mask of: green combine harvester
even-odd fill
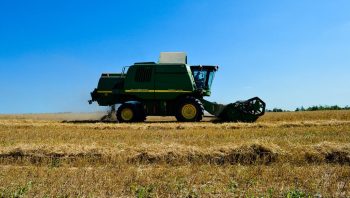
[[[119,122],[142,122],[146,120],[146,116],[175,116],[178,121],[185,122],[197,122],[202,120],[205,110],[225,122],[254,122],[265,113],[265,104],[260,98],[256,97],[243,101],[239,101],[226,105],[216,103],[205,100],[204,97],[211,95],[211,87],[214,77],[216,71],[218,71],[218,66],[204,65],[197,65],[191,66],[187,64],[187,57],[185,53],[179,52],[163,52],[160,56],[159,62],[139,62],[123,68],[122,73],[106,73],[102,74],[97,87],[91,94],[90,104],[95,101],[101,106],[111,106],[115,114],[115,105],[120,104],[116,112],[116,116]]]

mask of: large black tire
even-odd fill
[[[204,113],[204,109],[203,105],[200,100],[195,98],[191,96],[187,96],[179,101],[177,106],[176,107],[175,112],[175,116],[178,121],[185,122],[198,122],[202,120]]]
[[[128,122],[126,123],[135,122],[141,122],[145,121],[146,117],[143,107],[141,103],[131,103],[125,102],[127,103],[123,103],[118,109],[116,114],[119,122]]]

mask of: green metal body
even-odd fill
[[[260,99],[256,97],[245,101],[239,101],[227,105],[219,104],[205,100],[204,97],[211,95],[211,86],[215,73],[219,67],[215,66],[190,66],[186,64],[144,62],[136,63],[128,67],[124,67],[122,73],[102,74],[97,87],[91,94],[92,99],[88,102],[96,101],[100,106],[113,106],[117,104],[123,104],[131,102],[136,102],[141,105],[145,116],[149,115],[166,116],[174,116],[179,110],[179,104],[183,99],[188,97],[198,99],[204,109],[208,112],[224,121],[235,121],[252,122],[265,113],[265,103]]]
[[[123,103],[129,101],[138,101],[143,102],[147,115],[158,115],[160,116],[173,115],[175,110],[175,105],[178,100],[186,96],[191,96],[202,99],[205,96],[210,96],[211,92],[210,88],[214,73],[217,69],[217,66],[190,66],[186,64],[159,64],[152,62],[144,62],[142,63],[136,63],[128,68],[127,72],[123,73],[106,74],[102,74],[97,87],[92,93],[92,101],[97,101],[98,104],[102,106],[110,106]],[[207,83],[205,82],[206,85],[198,89],[192,70],[195,68],[199,68],[206,71],[207,78],[209,81],[209,75],[211,81]]]

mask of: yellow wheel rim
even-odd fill
[[[123,120],[128,121],[130,121],[133,117],[133,111],[129,108],[124,108],[121,112],[121,116]]]
[[[197,110],[195,106],[192,104],[187,104],[183,106],[181,110],[182,115],[184,118],[189,120],[195,118],[196,114],[197,114]]]

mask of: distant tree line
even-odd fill
[[[311,111],[328,110],[350,110],[350,106],[341,107],[337,105],[329,106],[325,105],[325,106],[320,105],[318,106],[313,106],[305,108],[306,107],[299,107],[295,109],[296,112],[301,111]],[[272,109],[267,109],[266,112],[290,112],[289,110],[285,110],[280,108],[274,108]]]
[[[273,108],[272,110],[270,109],[271,110],[267,109],[266,112],[288,112],[288,110],[284,110],[279,108]]]
[[[324,106],[318,105],[320,106],[313,106],[306,108],[302,107],[298,108],[297,107],[295,111],[311,111],[328,110],[350,110],[350,106],[340,107],[338,105],[328,106]]]

